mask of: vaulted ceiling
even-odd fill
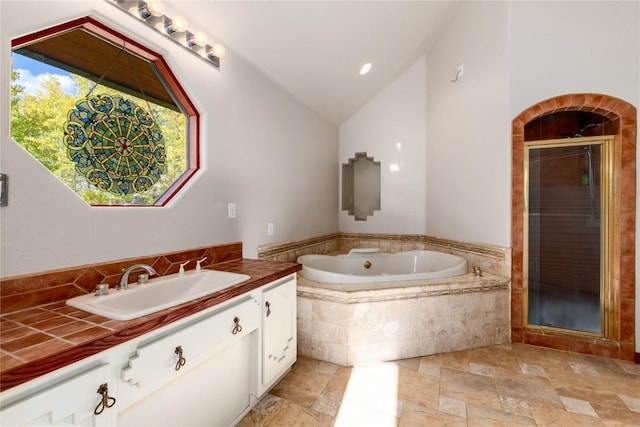
[[[374,97],[426,51],[459,3],[455,1],[235,1],[165,0],[166,14],[170,16],[181,15],[187,18],[190,30],[207,32],[211,42],[225,45],[228,55],[239,55],[311,108],[335,124],[340,125]],[[360,67],[368,61],[373,65],[371,71],[365,76],[359,76]]]

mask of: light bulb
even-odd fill
[[[152,16],[158,17],[164,15],[164,7],[163,3],[159,0],[149,0],[148,2],[144,3],[142,7],[140,7],[139,11],[140,15],[144,20]]]
[[[196,32],[189,40],[189,44],[192,45],[204,46],[207,44],[208,40],[208,36],[203,32]]]
[[[365,63],[361,68],[359,73],[361,74],[359,75],[364,75],[368,73],[371,69],[372,66],[371,63]]]
[[[167,33],[182,32],[186,31],[187,27],[187,19],[182,16],[175,16],[171,21],[169,25],[166,26]]]
[[[216,44],[212,46],[212,47],[208,52],[209,57],[210,56],[214,56],[220,58],[224,57],[224,56],[226,52],[225,47],[220,44]]]

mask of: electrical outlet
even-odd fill
[[[267,231],[268,235],[272,236],[274,233],[274,224],[272,223],[268,223]]]
[[[228,203],[228,218],[233,219],[231,218],[236,218],[236,207],[235,203]]]

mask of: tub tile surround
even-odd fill
[[[443,353],[509,342],[510,325],[509,320],[509,279],[488,274],[481,278],[468,274],[452,278],[394,283],[393,289],[359,290],[357,286],[351,291],[328,289],[323,285],[299,276],[298,282],[298,354],[347,366]]]
[[[414,250],[432,250],[460,256],[467,260],[469,266],[480,266],[484,272],[482,279],[470,274],[453,278],[377,284],[370,290],[363,290],[361,285],[349,285],[348,290],[340,285],[319,284],[303,277],[298,278],[298,352],[303,355],[347,366],[441,353],[509,342],[510,322],[509,316],[510,252],[508,248],[468,243],[420,235],[338,233],[291,243],[271,245],[259,248],[259,258],[294,262],[299,256],[308,254],[343,255],[355,248],[378,248],[383,252],[392,253]]]
[[[511,335],[512,343],[520,342],[634,361],[635,307],[635,276],[636,260],[635,256],[636,210],[636,155],[637,115],[636,108],[624,101],[610,96],[598,94],[570,94],[547,99],[526,109],[512,121],[512,188],[511,241],[512,259],[511,322],[512,328]],[[616,218],[614,226],[613,271],[614,312],[618,314],[613,321],[615,326],[613,336],[608,339],[592,339],[535,329],[524,325],[523,246],[524,173],[523,168],[524,157],[525,125],[539,117],[561,111],[585,111],[599,114],[611,120],[621,146],[620,185],[620,218]]]
[[[391,253],[414,250],[432,250],[460,256],[468,261],[469,266],[480,266],[483,271],[503,277],[510,277],[511,271],[511,256],[510,249],[496,246],[468,243],[422,235],[385,234],[345,233],[337,233],[294,242],[262,246],[258,250],[258,258],[290,262],[295,262],[299,256],[310,254],[335,255],[347,254],[351,249],[362,248],[379,248],[382,252]]]
[[[0,392],[105,350],[203,310],[300,270],[299,264],[243,259],[241,242],[163,254],[149,257],[124,260],[3,279],[0,282],[2,309],[0,316]],[[92,292],[97,282],[88,281],[87,276],[112,284],[117,282],[123,267],[142,262],[153,265],[160,275],[176,273],[180,262],[204,258],[208,257],[203,267],[249,275],[248,281],[202,298],[135,319],[127,321],[115,321],[65,305],[69,292],[59,292],[58,288],[67,286],[73,290],[71,297]],[[37,298],[28,298],[29,289],[38,294]],[[196,267],[194,262],[187,266],[187,271]]]

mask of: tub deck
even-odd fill
[[[298,276],[298,352],[303,355],[346,366],[416,357],[510,342],[509,303],[510,279],[486,273],[480,277],[469,274],[445,278],[368,284],[330,284],[317,282]]]

